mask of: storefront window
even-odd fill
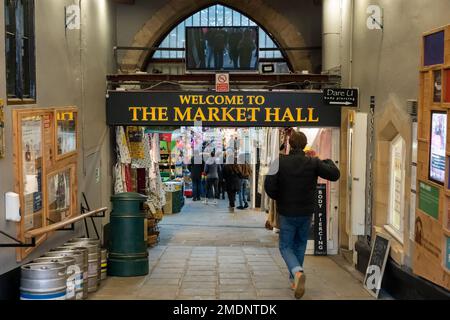
[[[388,226],[391,231],[394,231],[396,236],[402,239],[403,223],[404,199],[405,173],[405,140],[399,135],[391,142],[390,151],[390,170],[389,213],[389,217]]]

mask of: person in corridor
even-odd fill
[[[204,172],[205,172],[207,176],[206,181],[206,195],[205,204],[207,204],[209,199],[213,199],[213,204],[217,204],[217,201],[215,200],[215,196],[218,192],[218,186],[219,172],[220,168],[214,151],[212,151],[211,156],[207,159]]]
[[[201,199],[201,184],[202,174],[204,166],[200,152],[197,150],[194,151],[194,155],[191,159],[191,162],[189,168],[188,168],[191,173],[192,186],[193,192],[193,201],[200,201]]]
[[[232,164],[225,164],[224,166],[223,177],[225,181],[225,185],[229,201],[229,211],[233,213],[235,206],[236,194],[240,188],[240,180],[239,176],[240,172],[239,165],[234,163]]]
[[[316,200],[315,196],[318,177],[332,181],[337,181],[340,177],[340,172],[332,160],[323,160],[306,156],[304,150],[307,144],[307,138],[302,132],[293,132],[289,140],[290,148],[290,155],[280,155],[278,167],[276,174],[266,176],[264,184],[265,191],[272,199],[276,200],[279,216],[280,231],[279,238],[279,248],[282,256],[288,268],[297,300],[304,295],[305,287],[305,276],[303,268],[304,258],[306,250],[311,219],[316,207]]]
[[[252,174],[251,166],[247,163],[242,163],[244,164],[239,164],[240,172],[240,180],[239,201],[239,207],[236,208],[242,210],[247,208],[249,207],[248,200],[247,202],[248,195],[249,179]]]

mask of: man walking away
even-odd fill
[[[193,191],[193,201],[200,201],[201,199],[201,179],[204,166],[202,158],[199,151],[195,149],[194,154],[195,155],[191,158],[191,162],[189,168],[191,175],[192,185]]]
[[[225,164],[224,166],[223,175],[225,182],[226,189],[229,201],[229,212],[234,213],[236,194],[239,190],[240,186],[239,170],[239,165],[233,163],[231,164]]]
[[[240,164],[240,180],[239,201],[239,207],[236,208],[241,210],[246,209],[249,207],[247,199],[248,199],[247,192],[249,185],[249,179],[252,173],[252,172],[251,168],[249,164],[245,163],[246,164]]]
[[[305,287],[305,278],[303,266],[311,219],[317,205],[315,197],[318,177],[332,181],[337,181],[340,177],[340,172],[332,160],[322,160],[305,156],[304,150],[307,144],[307,137],[301,132],[293,132],[289,141],[291,149],[289,155],[280,155],[278,172],[265,178],[265,190],[268,196],[277,201],[280,225],[279,246],[281,254],[288,268],[295,292],[295,296],[298,300],[304,295]]]
[[[219,178],[218,174],[219,166],[216,159],[214,150],[211,153],[211,158],[207,159],[205,167],[205,172],[207,176],[206,180],[207,190],[205,202],[206,205],[208,202],[208,198],[212,198],[213,200],[213,204],[217,204],[217,201],[215,199],[215,194],[217,193],[218,189],[218,178]]]

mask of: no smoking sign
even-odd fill
[[[216,82],[215,80],[216,86],[216,92],[228,92],[230,91],[229,80],[229,74],[227,73],[219,73],[217,74],[216,75]]]

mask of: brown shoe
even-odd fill
[[[306,277],[303,272],[297,272],[295,275],[294,284],[295,298],[297,299],[301,299],[303,296],[305,292],[305,283]]]

